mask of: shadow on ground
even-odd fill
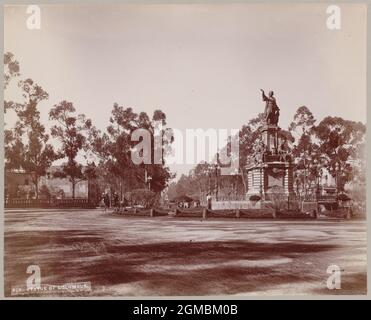
[[[10,232],[5,234],[5,293],[9,296],[12,285],[24,285],[27,277],[26,270],[28,265],[33,264],[40,265],[43,283],[52,284],[61,284],[69,282],[90,281],[93,289],[90,295],[145,295],[149,296],[164,295],[205,295],[236,294],[261,291],[285,284],[298,285],[304,282],[313,282],[319,285],[323,282],[323,275],[318,273],[319,269],[326,270],[321,257],[328,252],[336,250],[337,246],[312,243],[283,242],[278,244],[241,241],[172,242],[127,244],[124,240],[110,240],[98,233],[76,230],[72,231]],[[351,287],[356,290],[366,283],[363,274],[357,277]],[[330,294],[326,290],[316,289],[315,293]]]

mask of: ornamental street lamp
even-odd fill
[[[151,186],[151,182],[152,178],[148,173],[146,169],[145,170],[144,172],[145,176],[145,184],[146,184],[148,189],[150,190]]]
[[[335,178],[336,182],[335,180],[336,186],[336,194],[340,193],[339,192],[339,176],[340,166],[339,162],[336,162],[335,167]]]
[[[220,166],[217,164],[215,164],[215,169],[216,185],[216,201],[218,201],[219,184],[219,174]]]
[[[263,199],[263,164],[264,163],[260,162],[260,172],[259,176],[260,176],[259,178],[260,182],[260,186],[259,191],[260,195],[260,199]]]
[[[307,152],[305,149],[304,156],[304,182],[303,186],[304,190],[303,189],[304,193],[304,198],[306,198],[307,188],[307,166],[306,162],[307,158]]]
[[[150,176],[149,175],[147,179],[148,183],[148,188],[150,191],[151,187],[151,183],[152,177]]]
[[[315,175],[316,183],[316,196],[317,208],[317,212],[319,212],[319,207],[320,189],[320,182],[322,178],[323,174],[323,169],[321,164],[315,159],[314,164]]]
[[[294,180],[296,185],[296,194],[299,198],[300,194],[299,189],[300,183],[300,179],[297,173],[295,172],[294,176]]]
[[[311,159],[315,158],[316,154],[317,153],[313,150],[311,151],[309,150],[305,150],[304,153],[303,166],[304,164],[304,198],[307,198],[308,188],[308,171],[310,171],[311,166],[315,159],[313,160]]]
[[[239,169],[237,168],[235,168],[232,173],[233,181],[233,189],[235,200],[237,200],[238,189],[238,185]]]
[[[211,177],[213,169],[213,166],[211,165],[210,164],[207,168],[208,179],[209,191],[208,193],[211,195]]]

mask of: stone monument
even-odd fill
[[[279,115],[280,110],[276,102],[273,91],[269,92],[267,97],[262,89],[262,99],[266,103],[265,108],[263,124],[260,130],[260,135],[253,146],[254,152],[247,160],[247,197],[248,201],[252,196],[258,196],[263,200],[267,200],[269,192],[275,189],[280,189],[285,195],[289,196],[293,195],[293,169],[291,156],[288,151],[287,139],[281,134],[281,130],[278,125]]]

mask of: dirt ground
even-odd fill
[[[259,295],[352,294],[366,294],[366,222],[333,220],[300,221],[229,219],[216,219],[204,220],[187,218],[157,217],[123,217],[99,210],[9,210],[5,211],[5,294],[10,297],[12,286],[26,286],[26,280],[30,275],[25,272],[30,264],[40,266],[42,284],[55,285],[74,282],[90,282],[92,291],[83,293],[52,293],[56,295],[118,296],[132,296],[249,295]],[[328,265],[339,265],[341,272],[341,289],[329,290],[326,285]]]

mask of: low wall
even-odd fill
[[[76,198],[74,199],[66,198],[64,199],[7,199],[4,204],[4,208],[92,208],[97,207],[92,203],[87,199]]]
[[[261,201],[257,202],[248,201],[244,200],[246,201],[213,201],[211,205],[211,209],[214,210],[223,210],[250,209],[261,209]]]
[[[260,201],[256,202],[250,201],[244,200],[246,201],[213,201],[211,205],[211,209],[214,210],[234,210],[241,209],[239,210],[248,209],[260,209],[271,208],[272,204],[268,201]],[[283,201],[280,207],[281,209],[288,210],[299,210],[300,208],[298,201]]]

